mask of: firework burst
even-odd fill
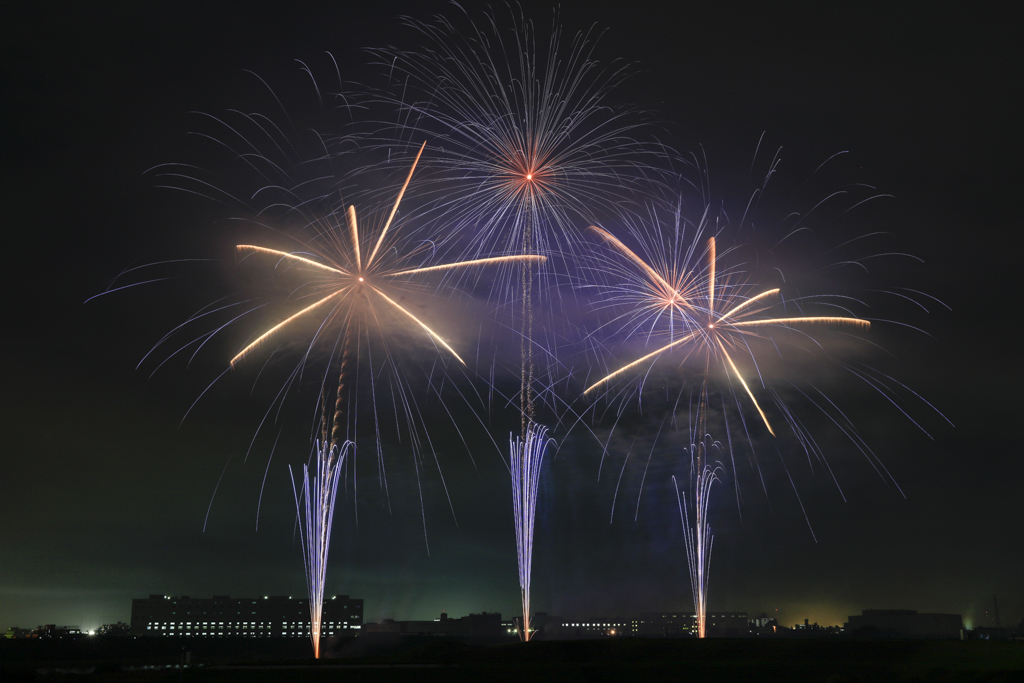
[[[747,285],[718,281],[715,237],[708,238],[706,250],[707,260],[704,269],[660,271],[649,265],[615,237],[603,229],[591,226],[591,230],[642,271],[645,286],[637,295],[641,306],[632,313],[635,319],[657,322],[663,317],[669,321],[669,335],[676,338],[651,352],[624,365],[589,386],[583,394],[590,394],[619,376],[658,358],[667,351],[683,346],[686,359],[692,354],[702,360],[707,373],[712,363],[720,365],[729,379],[739,384],[770,433],[775,436],[774,429],[733,357],[738,351],[745,354],[757,370],[757,361],[750,343],[751,339],[772,339],[772,331],[779,330],[809,329],[818,326],[849,327],[863,329],[870,327],[870,321],[850,316],[765,315],[780,303],[780,290],[775,288],[757,292]]]
[[[430,22],[406,20],[424,47],[412,50],[391,49],[376,51],[393,84],[381,99],[400,110],[398,125],[386,128],[379,137],[391,154],[413,150],[408,141],[426,136],[438,147],[426,166],[417,194],[424,214],[461,228],[447,247],[470,259],[513,253],[548,255],[550,267],[540,274],[529,262],[501,269],[492,296],[506,304],[520,338],[520,436],[525,437],[529,422],[535,419],[536,385],[553,386],[551,363],[544,361],[572,331],[545,324],[534,331],[535,299],[546,297],[549,287],[534,288],[539,274],[549,286],[572,268],[572,261],[586,256],[579,228],[607,211],[618,215],[636,194],[653,190],[648,178],[663,179],[667,175],[651,162],[666,158],[663,148],[637,141],[648,129],[638,110],[612,106],[609,95],[630,73],[626,64],[602,65],[593,54],[597,36],[593,30],[566,39],[556,14],[545,39],[519,9],[508,7],[510,21],[489,12],[476,22],[464,11],[452,20],[441,16]]]
[[[384,308],[399,314],[419,327],[426,336],[460,362],[465,363],[450,346],[418,317],[387,294],[388,288],[422,274],[512,263],[542,263],[547,257],[532,255],[511,255],[430,265],[411,265],[418,255],[421,259],[426,256],[421,248],[399,255],[397,247],[389,232],[418,160],[418,155],[386,220],[376,235],[361,236],[355,207],[350,205],[346,215],[346,227],[317,235],[320,239],[304,245],[302,252],[288,252],[255,245],[237,245],[237,251],[243,256],[269,257],[279,267],[300,269],[306,272],[309,293],[300,295],[313,301],[265,331],[239,351],[230,363],[235,365],[270,339],[285,330],[298,319],[315,314],[323,319],[326,326],[339,322],[347,326],[360,320],[379,320],[379,309]]]
[[[532,22],[511,8],[510,30],[491,13],[480,24],[464,16],[464,26],[440,17],[432,23],[407,21],[428,47],[415,51],[386,50],[377,52],[403,96],[387,98],[402,110],[401,124],[387,142],[389,149],[401,150],[412,139],[427,135],[439,149],[427,166],[419,193],[446,221],[468,227],[471,257],[519,252],[524,243],[535,243],[538,253],[568,257],[579,254],[581,221],[593,221],[603,208],[618,216],[622,202],[634,192],[650,193],[649,177],[665,177],[650,162],[664,156],[655,146],[643,144],[636,139],[646,128],[636,111],[611,105],[609,94],[630,72],[625,65],[602,66],[593,53],[597,37],[592,30],[566,43],[556,15],[545,47]]]

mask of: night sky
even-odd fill
[[[87,301],[127,267],[170,259],[223,259],[240,233],[225,206],[157,187],[147,169],[169,161],[214,166],[191,146],[196,112],[255,106],[253,71],[276,85],[287,108],[301,120],[306,102],[298,59],[323,69],[325,50],[334,53],[344,80],[372,81],[366,47],[418,47],[399,17],[456,12],[443,2],[385,2],[354,10],[340,3],[294,3],[255,13],[247,2],[198,7],[125,3],[121,8],[0,4],[3,95],[2,159],[7,253],[0,508],[0,627],[58,623],[91,627],[129,618],[131,597],[305,594],[287,466],[304,461],[312,405],[297,406],[269,471],[256,530],[258,497],[271,444],[260,441],[243,463],[264,404],[250,395],[251,377],[229,383],[182,416],[230,357],[175,364],[153,375],[135,365],[160,337],[212,297],[184,265],[175,279]],[[731,487],[716,489],[710,609],[777,613],[781,622],[838,623],[868,607],[961,613],[968,625],[990,625],[995,593],[1003,626],[1024,619],[1024,468],[1018,431],[1019,339],[1012,324],[1020,160],[1020,125],[1010,125],[1010,96],[1020,88],[1009,17],[973,9],[939,14],[848,5],[821,13],[786,9],[722,10],[693,5],[666,15],[655,2],[571,4],[561,9],[566,31],[603,28],[595,56],[634,63],[634,75],[609,97],[652,113],[675,149],[706,155],[716,200],[742,206],[754,185],[748,169],[763,132],[763,151],[781,148],[780,191],[766,206],[764,231],[819,163],[843,150],[841,182],[863,182],[893,196],[843,224],[844,231],[890,233],[879,249],[911,252],[924,262],[885,260],[873,276],[883,285],[920,289],[950,306],[930,305],[928,315],[880,309],[926,330],[876,326],[887,366],[956,425],[914,402],[907,407],[933,440],[888,405],[860,405],[855,416],[866,438],[906,495],[905,499],[844,442],[823,436],[847,501],[820,471],[795,473],[816,543],[782,473],[769,475],[769,498],[751,489],[739,520]],[[350,498],[337,506],[327,592],[364,598],[366,619],[421,619],[486,611],[517,615],[519,596],[508,476],[499,454],[474,421],[467,438],[473,459],[443,422],[435,434],[456,520],[436,476],[423,476],[428,555],[415,477],[397,452],[389,474],[390,514],[369,466],[361,482],[358,527]],[[663,483],[645,494],[635,522],[636,470],[626,468],[612,524],[609,520],[624,453],[614,453],[598,478],[602,442],[582,429],[563,435],[542,480],[534,560],[534,609],[578,616],[692,607],[678,512]],[[552,6],[530,2],[523,10],[546,30]],[[497,444],[508,438],[500,415],[489,422]],[[826,220],[815,227],[821,244],[834,242]],[[655,468],[663,482],[673,469],[663,454]]]

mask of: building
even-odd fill
[[[261,598],[231,598],[227,596],[215,596],[211,598],[192,598],[185,596],[150,595],[148,599],[133,599],[130,632],[136,636],[167,636],[213,638],[242,637],[259,638],[277,638],[310,637],[310,613],[308,600],[279,596],[268,596]],[[363,600],[342,595],[325,598],[323,602],[321,636],[353,636],[359,634],[363,620]]]
[[[758,637],[773,636],[779,635],[779,625],[776,617],[770,617],[767,613],[763,612],[756,617],[748,620],[748,632],[750,636]]]
[[[38,626],[34,629],[22,629],[15,626],[7,629],[5,636],[6,639],[75,639],[84,636],[79,626],[74,626],[49,624],[47,625]]]
[[[38,638],[38,634],[30,629],[25,629],[16,626],[8,628],[5,634],[5,639],[15,639]]]
[[[662,612],[642,612],[638,618],[632,619],[630,625],[631,635],[639,637],[685,637],[697,635],[697,618],[694,612]],[[728,612],[710,611],[704,616],[707,636],[748,636],[748,616],[746,612]]]
[[[625,617],[617,616],[586,616],[559,620],[558,623],[547,626],[544,632],[550,637],[559,639],[582,638],[621,637],[636,634],[630,633],[631,621]]]
[[[459,618],[451,618],[443,611],[439,618],[429,621],[397,621],[385,618],[381,623],[366,623],[363,630],[367,634],[410,635],[456,638],[499,638],[503,633],[500,613],[488,613],[472,614]]]
[[[827,637],[840,636],[845,634],[844,627],[832,625],[828,626],[821,626],[815,622],[812,625],[806,617],[803,624],[796,624],[789,633],[790,636],[805,638]]]
[[[846,633],[857,636],[916,638],[960,639],[963,627],[962,616],[957,614],[919,613],[915,610],[884,610],[868,609],[862,611],[862,615],[850,616],[845,626]]]
[[[546,631],[551,638],[632,637],[648,638],[667,637],[696,637],[696,613],[690,612],[662,611],[658,612],[644,612],[634,616],[601,616],[560,619],[557,628],[548,627]],[[723,612],[713,611],[706,614],[707,635],[712,636],[748,636],[748,618],[746,612]]]

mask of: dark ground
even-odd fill
[[[446,640],[410,638],[377,647],[374,655],[367,639],[338,644],[339,657],[315,662],[293,651],[298,643],[135,641],[113,644],[18,642],[0,643],[0,680],[7,681],[253,681],[480,681],[491,683],[506,681],[898,681],[945,682],[949,681],[1024,682],[1024,642],[890,640],[886,641],[770,639],[670,640],[626,639],[471,645]],[[193,666],[183,671],[172,668],[179,660],[183,646],[191,651]],[[358,643],[362,655],[352,650]]]

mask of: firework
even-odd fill
[[[297,513],[299,533],[301,539],[310,608],[310,632],[315,658],[319,658],[320,649],[321,621],[328,555],[335,502],[342,467],[352,444],[347,442],[338,447],[321,442],[315,445],[316,461],[314,473],[311,480],[308,464],[304,464],[300,487],[297,488],[294,474],[289,466]]]
[[[522,608],[521,638],[525,641],[530,640],[530,588],[533,548],[533,539],[540,472],[548,442],[546,427],[530,422],[524,437],[510,438],[511,469],[513,488],[513,502]]]
[[[302,221],[302,232],[294,235],[282,227],[265,225],[281,239],[287,238],[298,246],[284,250],[277,245],[240,244],[235,247],[239,260],[264,275],[270,268],[275,288],[286,290],[288,311],[262,327],[230,358],[230,369],[240,369],[259,357],[265,368],[275,358],[287,355],[296,343],[306,348],[268,409],[253,441],[302,378],[327,351],[326,368],[322,371],[320,391],[324,430],[317,447],[320,473],[318,483],[305,486],[308,511],[300,514],[309,530],[304,541],[315,651],[319,629],[316,595],[321,594],[327,542],[325,521],[332,517],[334,496],[323,493],[325,486],[333,490],[348,471],[355,492],[360,378],[368,384],[369,415],[375,441],[378,476],[383,493],[388,494],[378,406],[383,398],[395,414],[394,427],[399,430],[398,418],[404,413],[407,438],[412,453],[428,550],[421,477],[423,442],[420,431],[423,420],[417,397],[405,380],[398,341],[437,350],[431,376],[447,378],[449,365],[465,366],[464,360],[449,341],[420,313],[416,302],[432,294],[424,278],[477,268],[544,263],[546,256],[525,254],[442,261],[430,240],[411,240],[398,213],[419,161],[418,153],[388,211],[370,218],[358,215],[355,205],[319,217],[306,215],[303,207],[291,207],[288,212]],[[200,350],[214,335],[239,324],[263,309],[264,304],[251,305],[244,301],[206,307],[172,332],[183,330],[192,323],[208,325],[212,315],[228,314],[230,319],[175,351],[172,356],[195,344]],[[328,396],[334,393],[333,411],[328,413]],[[378,383],[392,391],[387,398]],[[438,409],[448,411],[442,400]]]
[[[643,334],[658,345],[656,349],[619,367],[586,388],[584,395],[592,394],[631,372],[646,368],[674,351],[679,353],[682,363],[694,362],[702,376],[696,430],[691,445],[690,496],[679,500],[699,636],[706,634],[707,581],[713,538],[707,516],[711,488],[722,472],[721,466],[707,462],[708,384],[714,370],[723,374],[739,408],[742,404],[741,395],[756,412],[767,431],[775,437],[773,424],[747,379],[751,371],[740,368],[750,363],[758,373],[757,341],[769,340],[778,349],[781,332],[807,332],[816,327],[868,329],[870,322],[850,315],[811,316],[774,313],[780,301],[780,289],[757,290],[742,279],[737,272],[720,267],[715,237],[708,238],[699,252],[696,239],[684,247],[677,238],[670,249],[665,249],[663,240],[643,243],[646,260],[606,230],[591,225],[590,231],[604,242],[617,257],[620,284],[612,286],[608,305],[624,305],[626,310],[614,320],[633,335]],[[799,423],[774,392],[768,392],[798,436],[804,434]]]
[[[708,508],[711,488],[718,479],[718,474],[722,469],[706,465],[692,478],[693,484],[692,498],[688,500],[677,498],[684,531],[684,541],[696,620],[697,637],[706,638],[707,582],[710,572],[710,561],[714,538],[708,519]],[[672,481],[678,497],[678,484],[673,474]],[[696,449],[703,449],[706,445],[697,443]],[[692,521],[689,510],[691,504],[694,512]]]
[[[301,320],[317,320],[313,337],[307,341],[310,348],[322,340],[332,342],[341,364],[330,443],[338,446],[346,437],[346,412],[343,407],[347,375],[359,373],[349,368],[351,355],[358,354],[360,340],[367,340],[375,330],[382,339],[389,318],[399,321],[399,327],[420,330],[420,337],[463,366],[464,361],[444,338],[400,301],[416,277],[427,274],[514,263],[543,263],[546,257],[535,255],[511,255],[435,264],[422,262],[430,256],[426,245],[403,251],[404,243],[396,238],[393,222],[416,166],[415,160],[385,222],[375,231],[363,231],[354,206],[349,206],[344,227],[323,230],[315,239],[304,244],[301,251],[286,251],[251,245],[238,245],[240,255],[271,260],[279,268],[297,274],[301,282],[292,299],[300,304],[298,310],[261,332],[231,359],[232,366],[242,362],[269,341],[284,334]],[[385,342],[385,362],[397,373],[396,361]],[[413,399],[403,391],[398,400],[407,407]],[[382,454],[378,440],[378,466],[383,469]]]

